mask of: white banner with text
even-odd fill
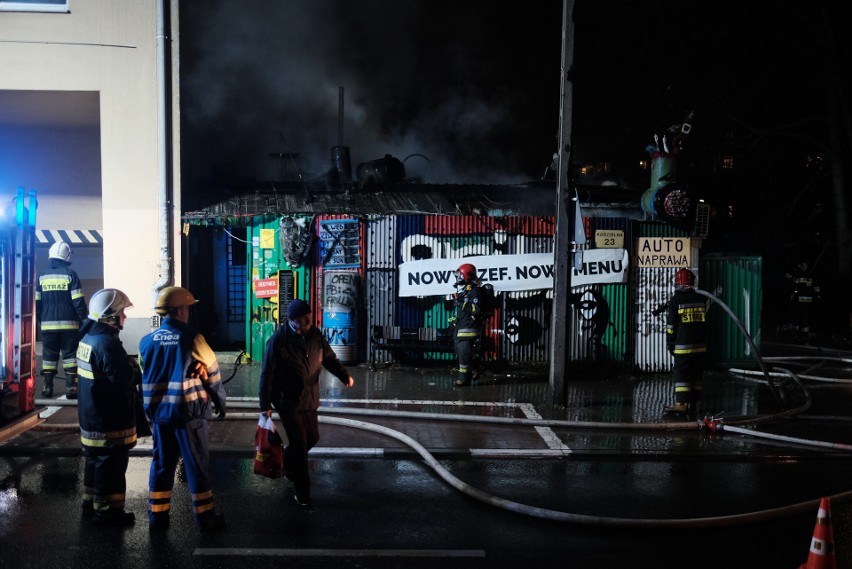
[[[409,297],[454,294],[455,270],[463,263],[473,264],[477,269],[480,280],[493,286],[496,292],[553,289],[553,253],[548,253],[534,254],[477,256],[461,258],[424,259],[402,263],[399,267],[399,297]],[[572,286],[609,283],[622,283],[627,281],[628,256],[625,249],[592,249],[582,251],[582,262],[579,269],[573,269]]]

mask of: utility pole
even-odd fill
[[[560,113],[558,163],[558,174],[556,188],[556,224],[554,241],[554,275],[549,390],[550,404],[564,404],[567,349],[570,344],[567,338],[568,324],[568,300],[571,290],[571,278],[573,267],[573,253],[571,245],[574,234],[575,203],[572,199],[570,179],[571,174],[573,90],[573,47],[574,29],[573,22],[574,0],[563,0],[563,16]]]

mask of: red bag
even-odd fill
[[[284,453],[283,440],[276,430],[272,419],[261,413],[256,430],[255,441],[255,455],[253,463],[253,473],[270,478],[281,478],[284,474]]]

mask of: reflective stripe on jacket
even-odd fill
[[[225,410],[226,396],[215,354],[202,336],[188,325],[174,318],[165,318],[158,329],[144,337],[140,342],[139,355],[142,377],[144,406],[149,419],[152,423],[171,425],[183,425],[192,420],[211,417],[211,402],[221,409]],[[194,361],[200,362],[207,371],[207,378],[196,378],[188,377]]]
[[[68,267],[67,262],[51,260],[52,267],[39,274],[36,284],[35,296],[37,317],[42,331],[76,330],[80,328],[80,323],[86,319],[88,312],[80,281],[76,272]]]
[[[693,290],[676,290],[670,301],[667,314],[666,340],[671,352],[675,355],[686,355],[706,352],[706,314],[707,304],[704,298]]]

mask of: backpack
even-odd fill
[[[483,322],[489,320],[494,314],[497,303],[493,285],[487,283],[479,286],[478,289],[478,320],[483,321]]]

